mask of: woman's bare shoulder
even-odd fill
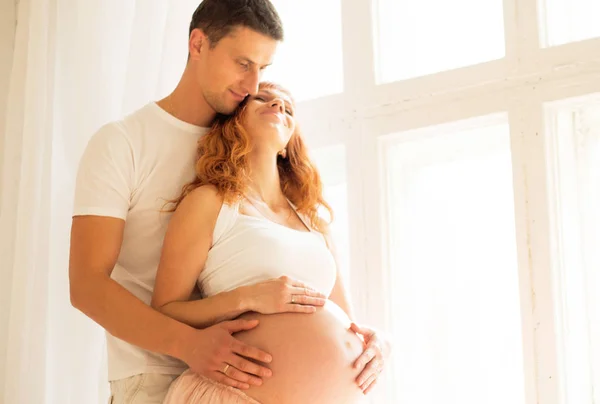
[[[179,216],[183,214],[190,219],[196,218],[201,219],[210,219],[217,216],[220,209],[223,203],[223,196],[220,195],[216,187],[212,185],[203,185],[193,190],[185,196],[177,208],[176,213]]]

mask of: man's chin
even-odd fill
[[[225,105],[221,104],[216,108],[214,108],[217,113],[224,115],[232,115],[236,110],[239,105],[239,103],[234,103],[230,105]]]

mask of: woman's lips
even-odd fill
[[[267,112],[263,112],[263,114],[268,115],[272,115],[276,116],[279,120],[279,121],[283,122],[284,120],[282,114],[274,111],[265,111]]]

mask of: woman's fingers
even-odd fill
[[[317,298],[322,299],[327,299],[327,296],[313,289],[309,288],[294,286],[289,289],[289,293],[293,295],[305,296]]]
[[[289,285],[295,288],[293,293],[298,294],[303,294],[310,295],[316,293],[315,297],[326,297],[308,285],[300,281],[291,278],[286,276],[283,276],[278,279]]]
[[[316,307],[314,306],[297,304],[293,303],[290,303],[285,306],[287,310],[286,309],[287,312],[298,313],[315,313],[316,311]]]
[[[294,294],[290,300],[290,303],[304,305],[318,306],[322,306],[326,304],[326,299],[318,297],[307,296],[307,295]]]
[[[357,384],[362,388],[369,379],[374,376],[377,377],[382,370],[382,366],[379,360],[376,359],[371,361],[365,366],[363,370],[357,379]]]
[[[354,368],[359,369],[365,368],[365,367],[373,358],[377,356],[377,351],[375,346],[371,345],[370,344],[367,348],[354,363]]]
[[[376,384],[377,382],[377,377],[374,377],[367,382],[369,383],[365,383],[363,390],[363,393],[366,395],[371,391]]]

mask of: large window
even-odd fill
[[[520,307],[515,235],[509,129],[505,122],[483,124],[463,123],[461,129],[441,127],[432,128],[414,133],[402,133],[385,140],[383,144],[387,222],[389,226],[389,293],[393,316],[392,325],[395,347],[394,367],[395,379],[392,402],[431,404],[443,402],[461,404],[498,403],[523,404],[525,399],[523,384]]]

